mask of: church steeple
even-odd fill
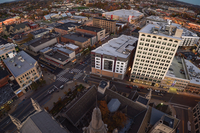
[[[105,124],[104,123],[102,120],[101,112],[99,108],[97,107],[95,107],[92,114],[92,119],[89,126],[88,127],[84,127],[83,129],[83,133],[107,133],[107,125]]]
[[[11,120],[16,126],[18,130],[20,129],[22,125],[21,126],[21,121],[15,117],[11,116],[13,115],[8,114]]]
[[[43,110],[42,109],[38,102],[34,100],[31,98],[32,104],[35,110],[39,112]]]

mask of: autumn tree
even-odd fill
[[[124,113],[117,111],[117,113],[116,111],[112,117],[114,123],[113,124],[117,127],[124,127],[126,123],[127,118]]]
[[[101,111],[102,115],[102,117],[103,119],[108,117],[109,113],[108,107],[106,101],[99,101],[98,104],[99,102],[99,107]]]

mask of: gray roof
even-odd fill
[[[163,115],[164,115],[166,114],[154,108],[152,108],[152,110],[150,120],[150,124],[153,125],[160,120]]]
[[[88,38],[76,35],[77,34],[67,34],[62,37],[66,38],[76,41],[80,42],[84,42],[88,40]]]
[[[137,100],[139,102],[145,105],[147,105],[147,104],[149,100],[141,96],[139,96]]]
[[[91,26],[82,26],[78,28],[80,29],[89,30],[89,31],[98,32],[103,30],[103,29]]]
[[[3,60],[5,64],[10,71],[13,75],[15,77],[16,77],[20,75],[33,68],[35,63],[36,63],[36,60],[29,55],[25,52],[24,51],[20,51],[16,56],[11,59],[9,58]],[[24,60],[24,62],[23,62],[17,58],[19,58],[19,57],[20,55]]]
[[[46,53],[45,54],[57,60],[63,61],[62,62],[67,60],[68,59],[70,58],[66,55],[57,51],[51,51],[53,50],[50,51]]]
[[[50,30],[44,29],[40,29],[35,31],[30,32],[31,34],[36,35],[40,34],[41,33],[49,31]]]
[[[86,92],[75,104],[71,105],[69,109],[66,112],[67,117],[71,122],[72,124],[76,125],[76,124],[85,114],[87,112],[92,108],[93,108],[93,106],[96,102],[97,91],[95,87],[94,86]]]
[[[34,113],[34,114],[27,119],[23,124],[23,125],[20,130],[21,133],[67,133],[67,131],[63,128],[61,128],[59,124],[54,120],[52,118],[47,112],[43,110],[44,111]]]
[[[75,29],[76,26],[80,26],[82,24],[77,23],[69,22],[67,23],[65,23],[55,27],[56,28],[64,30],[69,30],[70,27],[74,27]]]
[[[108,104],[108,108],[111,113],[117,111],[120,106],[121,103],[120,102],[118,99],[111,99],[109,103]]]
[[[66,53],[70,54],[74,52],[75,51],[70,50],[66,48],[61,47],[57,49],[59,50]]]
[[[47,35],[44,35],[49,37],[43,38],[45,37],[41,38],[40,36],[40,39],[36,39],[38,40],[31,42],[33,43],[28,44],[32,46],[32,47],[36,47],[45,43],[57,37],[54,35],[45,34]]]

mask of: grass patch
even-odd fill
[[[90,9],[87,7],[73,7],[75,8],[71,8],[74,9]]]

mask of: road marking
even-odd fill
[[[16,117],[19,117],[23,112],[30,104],[31,104],[33,103],[29,103],[25,108],[25,109],[24,108],[22,112],[21,110],[21,113]],[[48,91],[50,89],[48,89],[41,94],[34,99],[36,99]],[[12,123],[10,122],[5,126],[4,125],[3,129],[9,125],[10,124]],[[49,87],[52,88],[54,86]]]

